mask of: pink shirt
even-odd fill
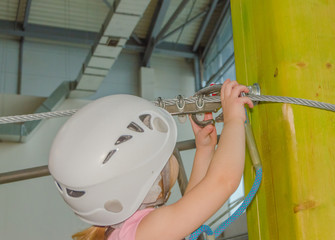
[[[108,240],[135,240],[135,236],[137,228],[141,220],[152,211],[156,209],[153,208],[149,208],[141,210],[140,210],[136,212],[129,218],[128,218],[120,228],[116,228],[108,238]]]

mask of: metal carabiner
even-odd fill
[[[198,120],[196,116],[196,114],[191,114],[191,117],[194,122],[199,126],[202,127],[202,128],[207,126],[208,125],[215,125],[215,123],[214,119],[210,119],[202,121]]]

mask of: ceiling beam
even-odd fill
[[[156,43],[156,39],[158,34],[160,30],[167,12],[168,8],[169,8],[170,0],[159,0],[157,4],[153,18],[149,32],[149,34],[147,42],[147,46],[143,56],[142,65],[146,67],[150,65],[150,59],[155,47]]]
[[[20,12],[21,2],[22,4],[21,0],[19,0],[18,3],[18,4],[16,12],[15,22],[17,23],[18,21],[19,16]]]
[[[143,45],[143,41],[134,33],[132,33],[131,38],[133,38],[139,45]]]
[[[203,36],[211,18],[217,5],[219,0],[213,0],[208,12],[198,32],[195,40],[193,46],[193,50],[194,52],[197,51],[200,44],[200,42]]]
[[[166,39],[176,33],[180,30],[184,28],[191,23],[199,18],[203,16],[207,13],[208,9],[207,9],[204,11],[199,13],[187,21],[183,24],[171,31],[165,35],[160,39],[157,41],[156,45],[158,45],[164,41]]]
[[[24,31],[27,28],[29,15],[30,15],[31,4],[32,0],[27,0],[25,11],[24,19],[22,27]]]
[[[108,8],[112,8],[112,6],[107,0],[103,0],[103,1]]]
[[[24,45],[25,37],[21,37],[20,40],[19,49],[18,68],[17,88],[17,94],[21,94],[21,93],[23,74],[22,70],[23,66],[23,57]],[[30,13],[31,4],[31,0],[27,0],[25,8],[24,17],[23,22],[21,26],[22,31],[25,31],[27,27],[29,15]],[[17,14],[17,15],[15,23],[16,26],[18,22],[18,14]],[[19,14],[20,4],[21,6],[21,1],[19,1],[18,10],[18,12]]]
[[[0,34],[14,36],[19,37],[23,37],[39,39],[48,40],[58,41],[66,43],[72,43],[92,45],[99,34],[96,32],[92,32],[76,30],[73,30],[62,28],[46,26],[33,24],[28,24],[25,31],[22,30],[23,26],[21,23],[16,23],[13,21],[0,20]]]
[[[192,59],[196,56],[196,54],[192,52],[192,46],[190,45],[178,44],[172,43],[164,42],[154,48],[154,53],[170,56],[177,57]],[[145,46],[141,46],[137,44],[132,41],[128,41],[125,46],[126,51],[127,50],[134,51],[140,53],[144,53],[146,49],[146,47]]]
[[[157,41],[159,41],[165,34],[169,29],[171,25],[172,25],[179,15],[182,12],[189,1],[190,0],[183,0],[177,8],[170,18],[164,26],[157,36]]]
[[[155,48],[155,53],[165,55],[175,56],[180,57],[193,59],[196,55],[196,54],[192,52],[192,46],[190,45],[178,44],[166,42],[164,42]]]
[[[64,43],[81,44],[85,45],[92,46],[98,36],[98,32],[92,32],[77,30],[72,30],[61,28],[46,26],[32,24],[28,24],[26,31],[21,30],[23,25],[18,23],[17,24],[13,21],[8,21],[0,20],[0,34],[10,36],[21,37],[25,37],[35,39],[58,41]],[[180,44],[163,43],[155,47],[154,52],[157,53],[166,54],[166,55],[193,59],[195,55],[192,51],[192,46]],[[125,46],[124,49],[135,51],[141,53],[145,53],[146,46],[142,45],[139,45],[130,39]],[[142,42],[144,41],[140,39]]]

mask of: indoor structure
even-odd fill
[[[131,94],[153,101],[158,98],[171,99],[179,95],[186,97],[192,96],[197,91],[212,84],[222,83],[227,77],[249,86],[257,82],[261,88],[261,94],[301,98],[335,104],[335,24],[335,2],[319,0],[266,0],[41,0],[0,0],[0,116],[9,116],[78,109],[95,99],[114,94]],[[218,238],[240,240],[335,239],[332,226],[335,221],[335,209],[333,201],[335,197],[335,147],[335,116],[334,112],[285,103],[260,103],[249,114],[263,168],[263,177],[260,189],[247,211]],[[12,240],[17,239],[70,239],[72,234],[86,228],[87,224],[78,219],[67,207],[58,193],[47,166],[50,147],[57,132],[68,117],[62,117],[19,123],[0,124],[0,239]],[[169,204],[180,198],[190,174],[194,152],[194,138],[189,122],[181,123],[175,118],[178,128],[178,141],[175,151],[181,166],[178,183],[174,188]],[[244,179],[236,192],[216,215],[206,222],[214,228],[231,215],[251,188],[255,173],[250,160],[247,156]]]

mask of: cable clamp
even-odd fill
[[[158,106],[165,109],[165,104],[164,100],[160,97],[158,97],[157,100]]]
[[[179,109],[180,112],[183,112],[185,105],[185,100],[182,95],[178,95],[177,98],[176,104],[178,109]]]
[[[203,95],[200,95],[196,96],[196,101],[195,101],[197,109],[202,109],[204,107],[205,103],[203,97]]]

